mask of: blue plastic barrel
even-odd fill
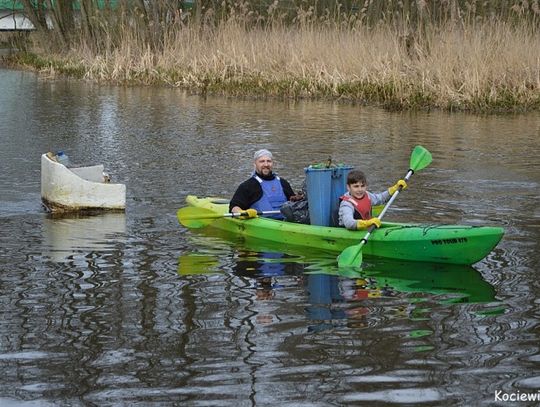
[[[312,225],[331,226],[337,225],[337,213],[339,205],[339,197],[345,193],[346,189],[346,182],[347,174],[353,168],[348,166],[341,166],[330,168],[317,168],[310,166],[305,168],[310,220]]]
[[[308,204],[310,219],[310,223],[314,225],[330,226],[331,194],[331,190],[332,180],[331,176],[333,171],[331,168],[315,168],[311,166],[305,168],[307,193],[308,199]]]
[[[339,198],[348,191],[346,187],[347,176],[349,172],[354,167],[348,166],[339,166],[333,169],[331,184],[331,203],[330,212],[331,216],[330,223],[331,226],[337,226],[338,224]]]

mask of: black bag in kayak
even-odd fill
[[[306,181],[304,181],[302,185],[302,189],[300,193],[293,197],[291,197],[291,200],[286,202],[281,206],[280,210],[286,221],[290,222],[306,224],[310,224],[309,212],[307,194]]]
[[[302,199],[294,202],[290,201],[283,204],[280,210],[286,221],[290,222],[306,224],[310,224],[309,215],[308,202],[306,199]]]

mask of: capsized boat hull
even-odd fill
[[[440,263],[472,265],[486,257],[502,238],[504,231],[501,227],[454,225],[419,224],[383,222],[382,226],[373,232],[363,249],[363,255],[399,260]],[[358,244],[366,232],[362,231],[351,231],[344,228],[308,225],[294,223],[259,217],[258,218],[242,220],[229,218],[218,218],[209,226],[243,237],[278,243],[287,246],[296,246],[331,252],[339,253],[349,246]],[[225,214],[228,210],[228,201],[217,198],[200,198],[191,195],[186,198],[187,205],[208,209],[220,214]]]
[[[125,210],[126,200],[126,186],[122,184],[106,183],[103,177],[103,165],[98,165],[86,167],[69,168],[51,158],[49,154],[42,154],[41,159],[41,196],[43,204],[48,211],[53,213],[76,212],[87,212],[99,210],[114,210],[121,211]]]

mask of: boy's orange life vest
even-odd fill
[[[354,198],[349,195],[344,195],[340,197],[340,199],[351,203],[355,207],[354,219],[360,219],[367,220],[372,218],[372,208],[371,201],[369,197],[368,193],[365,193],[363,197],[359,200]]]

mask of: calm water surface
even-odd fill
[[[504,405],[496,396],[540,393],[539,260],[540,114],[489,117],[438,113],[388,113],[381,110],[322,102],[243,101],[225,98],[204,98],[169,89],[110,87],[71,81],[49,81],[28,73],[0,69],[0,389],[0,405],[155,405],[246,406],[286,405],[305,406],[352,405]],[[266,146],[275,154],[277,171],[299,189],[305,166],[328,158],[366,170],[372,191],[382,190],[406,173],[411,148],[419,143],[433,152],[433,164],[415,176],[386,216],[394,220],[504,226],[505,238],[486,259],[472,267],[448,267],[368,261],[360,275],[339,275],[333,258],[233,241],[211,234],[185,230],[175,217],[187,194],[230,197],[238,183],[249,175],[253,150]],[[40,153],[63,149],[76,164],[103,163],[116,181],[127,184],[127,213],[89,217],[51,218],[40,205]]]

